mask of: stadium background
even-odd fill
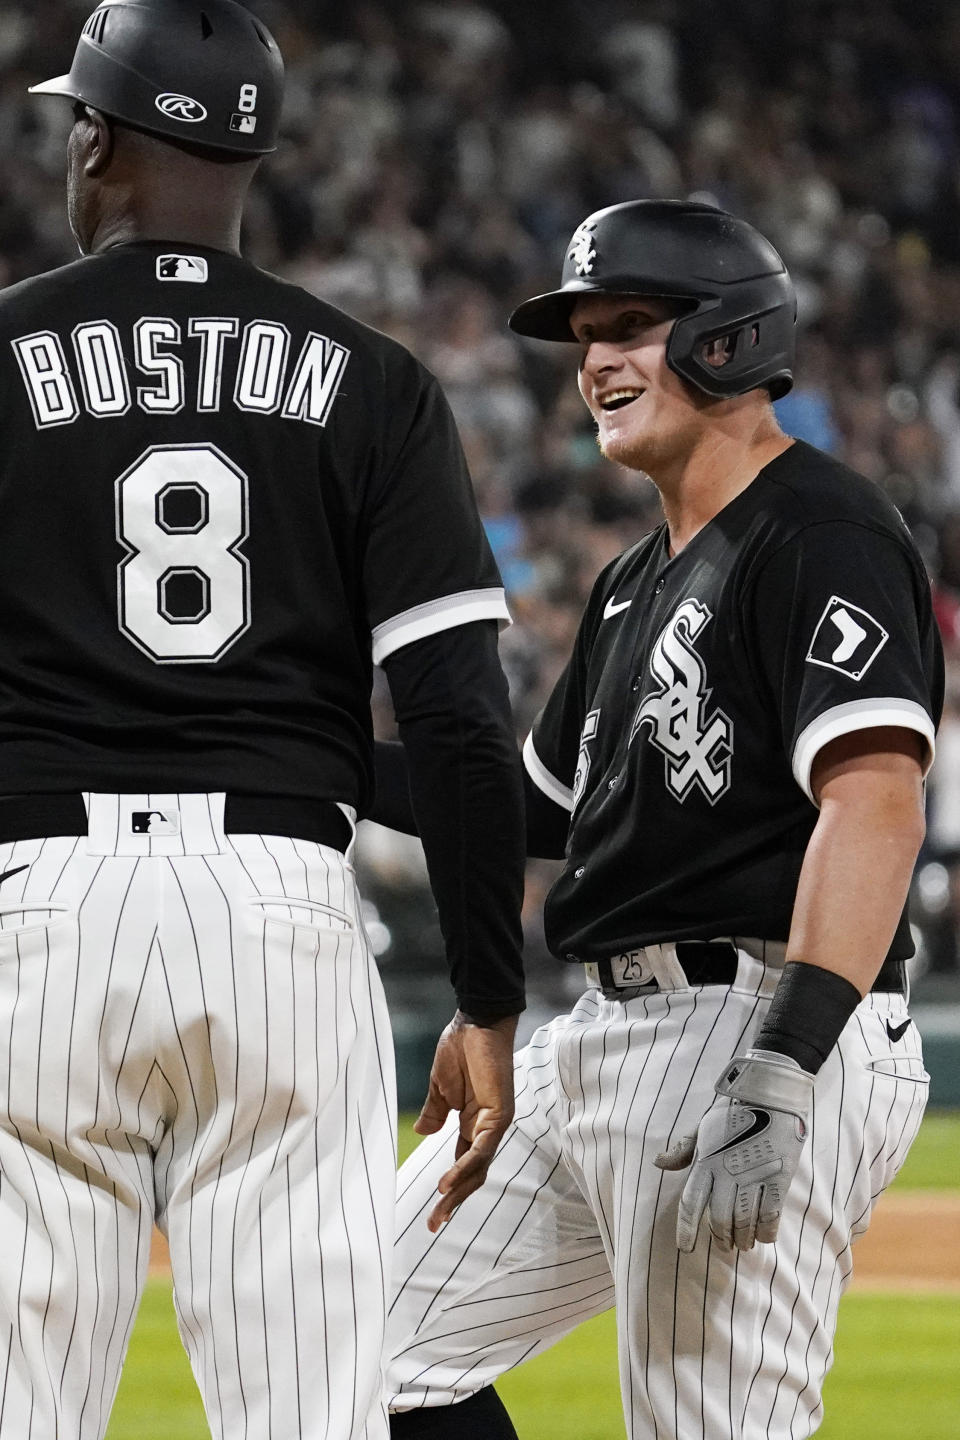
[[[865,1262],[874,1287],[852,1292],[839,1336],[842,1374],[857,1384],[848,1416],[821,1433],[872,1440],[906,1427],[925,1440],[956,1435],[957,1389],[945,1397],[960,1349],[960,1279],[948,1262],[960,1249],[957,1123],[946,1108],[960,1106],[960,12],[951,1],[755,0],[482,0],[370,0],[344,4],[250,0],[276,34],[288,64],[283,146],[257,177],[243,237],[246,255],[402,340],[439,376],[458,419],[486,526],[505,578],[515,622],[501,642],[522,737],[565,660],[593,577],[606,561],[659,520],[653,487],[601,459],[564,350],[511,336],[503,322],[516,300],[555,285],[566,239],[589,210],[637,196],[704,198],[752,219],[782,250],[799,288],[801,340],[796,389],[777,406],[784,429],[842,457],[887,490],[905,515],[927,561],[948,659],[948,703],[929,791],[929,835],[915,878],[914,1007],[934,1081],[925,1150],[886,1204],[891,1220]],[[27,100],[25,85],[65,69],[91,0],[0,1],[0,287],[75,257],[62,197],[68,106]],[[418,1104],[435,1034],[450,1013],[440,941],[418,844],[365,824],[360,859],[369,923],[393,1010],[403,1105]],[[203,1436],[193,1394],[165,1409],[184,1379],[164,1379],[172,1332],[164,1279],[154,1279],[110,1439]],[[573,1340],[534,1398],[523,1440],[556,1435],[563,1375],[589,1397],[575,1433],[584,1440],[621,1436],[607,1334]],[[530,864],[525,917],[531,1000],[524,1031],[571,1000],[580,977],[546,955],[538,915],[556,867]],[[392,718],[381,676],[373,693],[379,734],[391,735]],[[903,1245],[922,1228],[932,1267],[904,1258]],[[883,1384],[899,1372],[898,1404]]]

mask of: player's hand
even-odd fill
[[[474,1023],[459,1010],[439,1039],[430,1076],[428,1095],[413,1129],[420,1135],[429,1135],[441,1129],[451,1109],[459,1112],[459,1134],[456,1150],[456,1163],[441,1177],[438,1187],[441,1198],[428,1218],[428,1228],[435,1233],[465,1198],[483,1184],[491,1161],[514,1115],[513,1046],[518,1016],[511,1016],[485,1024]]]
[[[667,1152],[657,1156],[654,1163],[664,1170],[678,1170],[693,1165],[681,1197],[677,1228],[677,1248],[687,1253],[694,1249],[700,1222],[706,1210],[711,1233],[724,1249],[750,1249],[755,1243],[775,1240],[785,1199],[798,1165],[807,1130],[806,1120],[812,1097],[814,1077],[785,1055],[769,1051],[750,1051],[732,1060],[715,1086],[718,1097],[701,1121],[696,1135],[682,1138]]]

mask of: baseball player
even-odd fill
[[[512,1113],[511,1037],[522,1001],[518,922],[522,879],[522,782],[495,636],[506,610],[449,411],[433,379],[402,347],[239,258],[240,212],[259,157],[277,146],[283,62],[263,23],[232,0],[106,0],[85,23],[70,73],[34,88],[75,102],[68,151],[69,217],[84,259],[0,295],[0,534],[0,1344],[2,1440],[95,1440],[104,1433],[143,1282],[154,1220],[169,1238],[179,1325],[215,1436],[310,1440],[375,1440],[388,1434],[381,1357],[395,1191],[394,1088],[390,1034],[349,860],[355,821],[371,800],[371,662],[383,662],[413,761],[414,786],[460,1010],[439,1044],[431,1104],[461,1108],[463,1132],[455,1195],[476,1187]]]
[[[587,991],[572,1011],[540,1029],[516,1059],[516,1115],[482,1192],[458,1210],[444,1193],[455,1129],[441,1128],[401,1168],[389,1383],[395,1437],[514,1437],[515,1432],[490,1383],[594,1313],[616,1306],[624,1417],[632,1440],[801,1440],[817,1428],[840,1296],[852,1272],[851,1248],[916,1135],[928,1091],[918,1036],[906,1010],[907,890],[924,827],[922,777],[931,760],[942,695],[942,660],[924,568],[898,513],[877,489],[833,459],[781,433],[769,402],[791,387],[796,302],[777,252],[742,220],[700,204],[641,200],[595,212],[574,233],[559,290],[523,303],[510,320],[518,333],[571,344],[604,455],[653,477],[661,493],[665,523],[603,570],[586,609],[572,656],[525,745],[530,853],[567,857],[545,907],[548,942],[559,959],[586,967]],[[383,751],[384,807],[402,822],[394,751]]]

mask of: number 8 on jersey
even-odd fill
[[[217,661],[250,625],[249,564],[237,549],[248,534],[247,476],[212,444],[152,446],[116,482],[117,537],[129,552],[118,569],[118,615],[120,630],[145,653],[159,663],[199,663]]]

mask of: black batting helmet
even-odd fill
[[[677,299],[681,308],[667,343],[666,360],[671,369],[709,395],[726,398],[766,386],[774,400],[792,388],[797,298],[781,256],[763,236],[745,221],[711,206],[694,202],[643,200],[619,204],[597,211],[581,223],[567,248],[560,289],[525,301],[510,315],[509,324],[517,333],[547,340],[574,341],[569,319],[577,299],[597,292]],[[720,337],[728,339],[725,363],[715,368],[703,358],[706,343]]]
[[[256,156],[276,149],[283,87],[283,64],[278,47],[264,24],[242,5],[230,0],[104,0],[84,25],[69,73],[31,87],[31,92],[64,95],[146,132],[208,148]]]

